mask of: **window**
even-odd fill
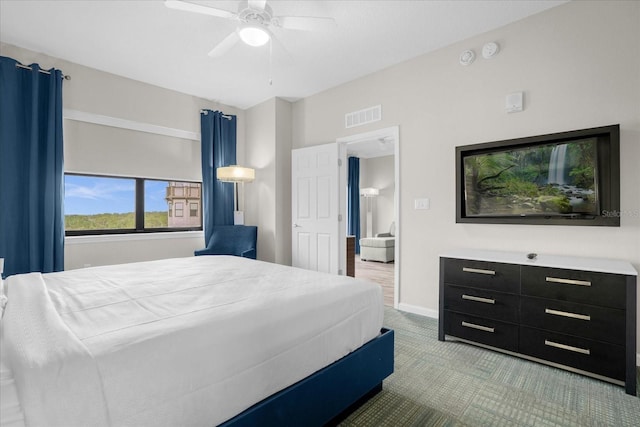
[[[72,174],[65,174],[65,230],[67,235],[75,235],[169,231],[194,230],[202,230],[201,211],[197,208],[201,203],[201,184],[192,182],[167,181],[138,178],[127,178]],[[190,209],[190,216],[184,217],[184,208],[187,204]],[[195,204],[195,215],[192,209]]]
[[[182,217],[183,215],[183,203],[181,202],[176,202],[175,205],[175,217]],[[181,190],[180,193],[182,193]]]
[[[76,175],[65,174],[65,231],[99,230],[135,230],[136,226],[135,219],[135,211],[136,199],[135,195],[136,183],[135,179]]]

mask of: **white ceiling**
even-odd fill
[[[390,139],[380,138],[380,139],[352,142],[347,145],[347,154],[350,156],[355,156],[366,159],[381,157],[386,156],[391,156],[395,154],[395,141]]]
[[[308,96],[387,67],[562,4],[566,0],[422,1],[291,1],[273,0],[267,1],[276,16],[318,16],[333,17],[338,25],[330,30],[312,32],[274,29],[277,40],[273,47],[273,63],[270,72],[268,47],[254,48],[239,43],[222,58],[212,59],[207,54],[215,45],[236,28],[236,22],[215,17],[168,9],[161,0],[125,1],[114,0],[88,1],[38,1],[0,0],[0,41],[115,74],[244,109],[276,96],[294,100]],[[239,1],[193,1],[236,12]]]

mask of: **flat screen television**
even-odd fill
[[[619,124],[602,127],[456,147],[457,223],[500,223],[611,226],[620,226],[620,188]]]

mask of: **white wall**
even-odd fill
[[[400,128],[401,225],[400,306],[435,314],[438,307],[438,255],[454,247],[480,248],[625,259],[640,270],[640,106],[640,2],[572,2],[304,99],[294,104],[294,148],[315,145],[347,136],[396,125]],[[607,227],[455,224],[455,179],[454,150],[456,146],[607,125],[621,124],[621,208],[624,213],[619,228]],[[382,104],[383,120],[374,124],[344,129],[344,113]],[[469,67],[460,66],[457,59],[463,50],[473,48],[478,55],[483,44],[490,41],[499,42],[502,51],[489,61],[480,57]],[[525,91],[525,111],[507,115],[504,110],[505,95],[517,91]],[[431,210],[413,210],[414,198],[430,197]]]
[[[276,247],[275,262],[280,264],[291,265],[292,261],[292,239],[291,178],[292,123],[292,104],[289,102],[277,97],[276,102],[276,163],[277,167],[276,172],[276,206],[281,207],[276,209]]]
[[[291,114],[291,103],[278,98],[273,98],[246,110],[246,166],[256,168],[256,178],[254,182],[245,186],[245,200],[246,206],[245,225],[258,225],[257,259],[291,265]]]
[[[256,169],[256,178],[254,182],[245,185],[245,224],[258,226],[257,259],[271,262],[275,262],[275,231],[276,209],[276,169],[275,146],[276,130],[275,121],[276,113],[275,98],[248,109],[245,114],[247,122],[246,145],[247,151],[246,166]]]
[[[381,157],[366,159],[360,158],[360,188],[367,188],[371,187],[379,189],[379,196],[372,198],[373,216],[373,235],[388,232],[391,224],[394,220],[395,181],[394,168],[394,156],[383,156]],[[361,236],[366,236],[366,201],[364,197],[361,197]]]
[[[38,63],[44,68],[56,67],[72,78],[63,82],[63,108],[198,133],[200,132],[200,109],[220,110],[238,116],[238,163],[244,162],[244,111],[86,67],[7,44],[0,44],[0,54],[17,60],[25,64]],[[65,171],[170,179],[201,180],[200,142],[69,120],[65,120],[64,127]],[[193,251],[204,246],[203,234],[197,233],[167,233],[163,235],[89,238],[67,238],[65,245],[65,270],[89,265],[103,265],[193,255]]]

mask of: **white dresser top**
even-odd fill
[[[578,270],[637,276],[639,274],[629,262],[625,261],[610,259],[538,254],[535,259],[528,259],[526,252],[512,252],[474,249],[452,249],[441,254],[442,257],[474,260],[512,264],[516,264],[565,269]]]

